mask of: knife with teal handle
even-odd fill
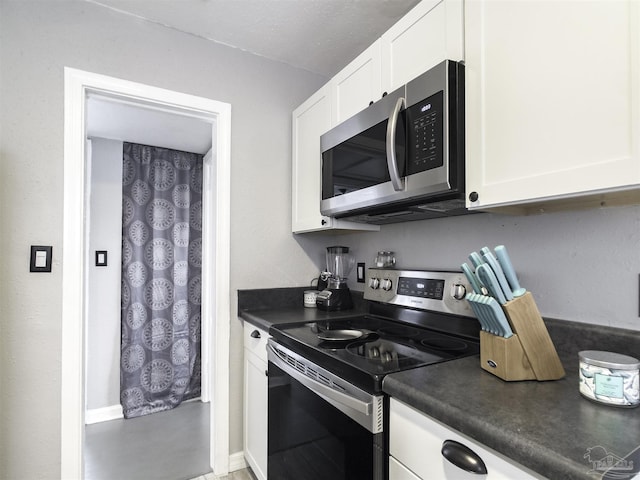
[[[470,284],[473,290],[477,294],[483,294],[482,286],[476,276],[471,269],[467,263],[462,263],[461,267],[462,270]]]
[[[482,256],[486,262],[490,266],[494,273],[499,283],[501,289],[507,301],[513,300],[513,295],[509,284],[502,269],[499,264],[497,260],[492,253],[487,247],[481,248]]]
[[[478,266],[484,263],[485,263],[478,253],[474,251],[475,252],[471,252],[468,258],[469,258],[475,269],[476,267],[476,270]]]
[[[493,318],[493,315],[485,304],[485,299],[493,298],[480,294],[468,293],[466,299],[476,315],[476,316],[480,323],[483,331],[485,331],[494,335],[500,335],[499,323]]]
[[[513,332],[508,321],[504,312],[501,306],[495,298],[486,297],[485,303],[492,314],[492,318],[498,323],[501,330],[501,335],[505,338],[509,338],[513,336]]]
[[[514,297],[520,297],[526,293],[526,289],[522,288],[519,283],[508,253],[504,245],[495,246],[495,252],[499,263],[502,268],[507,279],[511,287],[512,291]]]
[[[503,293],[499,283],[494,273],[489,265],[485,263],[477,267],[476,273],[481,281],[487,288],[492,296],[502,305],[506,303],[506,299]]]

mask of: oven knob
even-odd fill
[[[387,291],[391,290],[392,286],[392,281],[389,279],[383,279],[381,285],[382,289],[386,291]]]
[[[369,287],[374,290],[379,288],[379,285],[380,283],[378,278],[372,277],[369,281]]]
[[[451,296],[455,299],[457,300],[461,300],[465,298],[466,294],[466,288],[464,285],[460,284],[454,284],[451,289]]]

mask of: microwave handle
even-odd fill
[[[386,137],[387,166],[392,184],[395,191],[402,191],[404,188],[404,179],[400,177],[396,159],[395,142],[395,138],[398,118],[401,110],[405,105],[405,99],[401,96],[397,101],[392,112],[391,113],[388,121]]]

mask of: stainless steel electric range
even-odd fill
[[[479,353],[479,324],[464,298],[471,289],[462,272],[390,269],[368,269],[364,293],[369,313],[350,318],[276,326],[270,329],[271,338],[267,346],[269,360],[268,427],[268,477],[275,480],[383,480],[387,478],[388,436],[388,397],[382,392],[382,383],[385,376],[392,373],[455,359]]]

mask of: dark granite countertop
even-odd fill
[[[305,322],[313,322],[331,319],[351,317],[359,315],[365,312],[365,306],[362,292],[352,292],[354,308],[349,310],[329,312],[323,311],[316,308],[305,308],[303,304],[303,294],[305,290],[311,290],[310,287],[265,289],[253,290],[238,290],[238,315],[244,320],[255,326],[267,331],[272,325]]]
[[[632,460],[636,473],[640,468],[640,408],[620,408],[599,404],[586,399],[579,394],[578,361],[577,351],[585,349],[601,349],[629,354],[636,353],[640,332],[551,320],[545,320],[566,371],[566,376],[562,380],[543,382],[531,381],[507,382],[481,369],[478,355],[385,376],[382,388],[386,393],[521,464],[549,479],[588,479],[601,478],[603,471],[597,468],[595,474],[593,462],[604,459],[608,455]],[[605,478],[632,478],[624,476],[613,476]]]

